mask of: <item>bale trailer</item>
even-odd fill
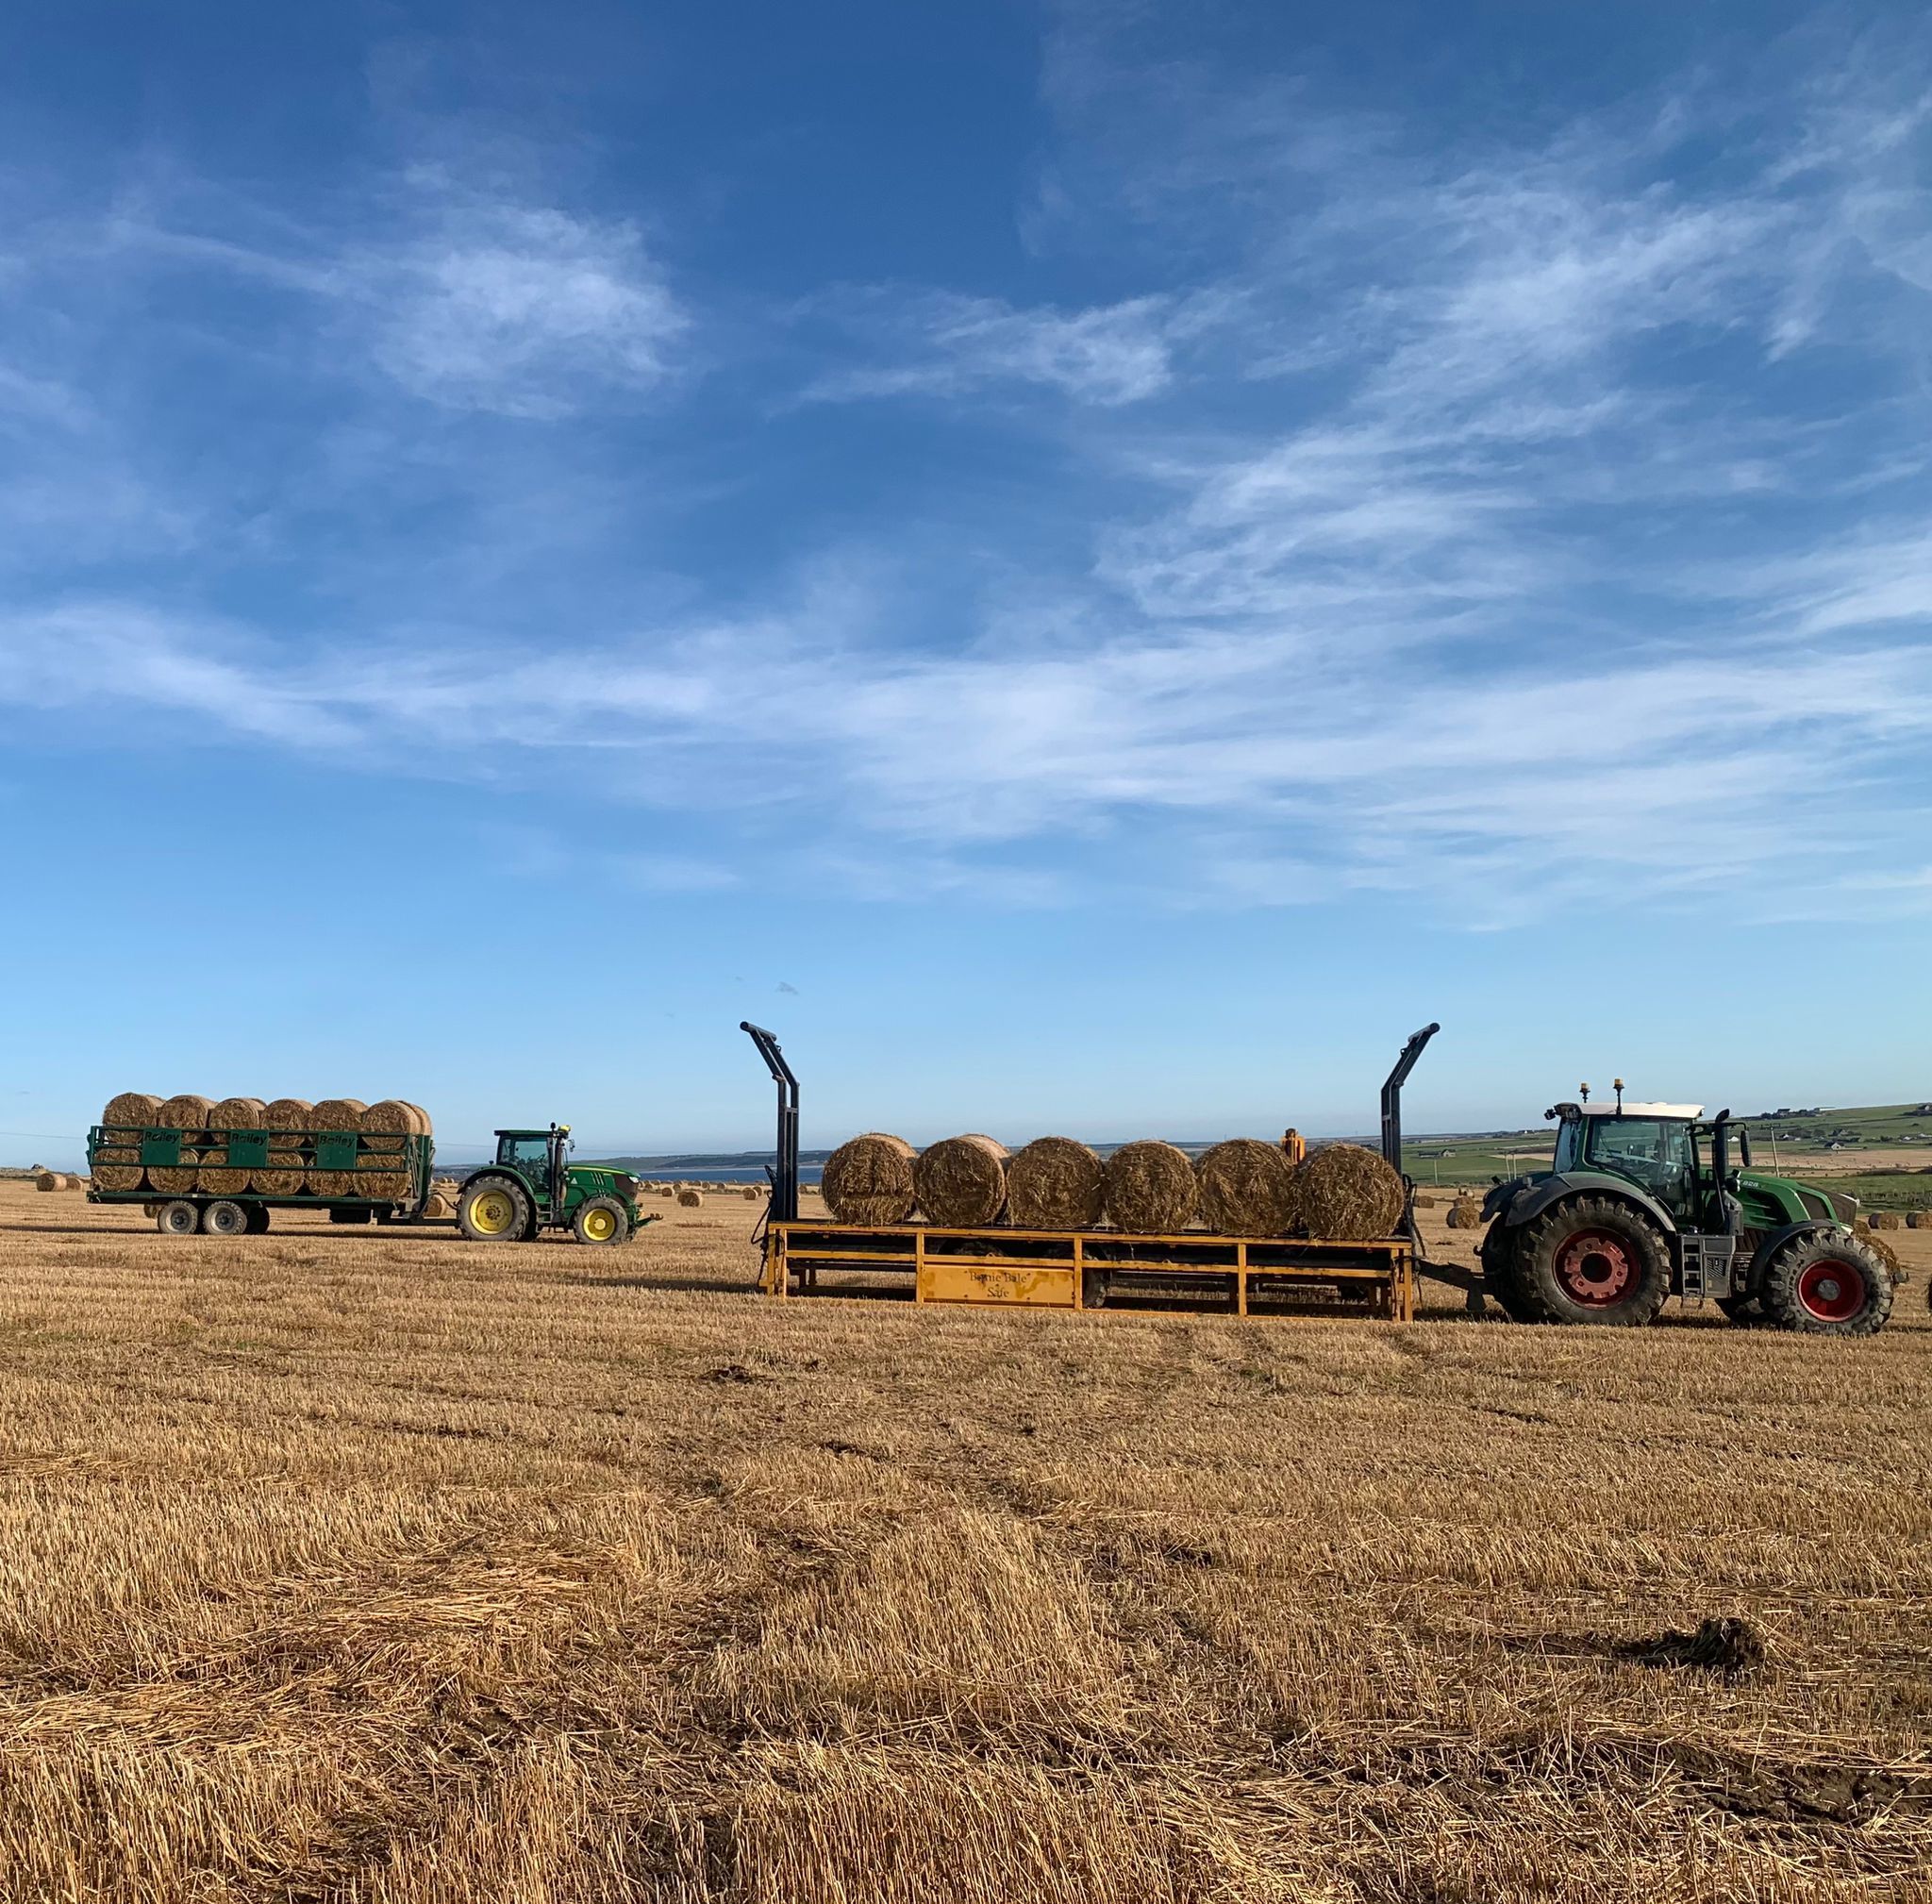
[[[1413,1317],[1419,1244],[1411,1186],[1405,1176],[1405,1209],[1395,1235],[1361,1242],[1228,1235],[1192,1228],[1164,1235],[1127,1233],[1104,1226],[1090,1229],[950,1228],[923,1224],[861,1227],[799,1215],[799,1083],[773,1033],[745,1020],[742,1024],[777,1086],[776,1137],[768,1212],[761,1228],[760,1293],[776,1300],[824,1294],[909,1299],[918,1303],[1078,1311],[1115,1307],[1192,1310],[1248,1316],[1340,1315],[1407,1321]],[[1401,1175],[1401,1091],[1423,1050],[1441,1027],[1432,1023],[1410,1036],[1381,1091],[1381,1151]]]

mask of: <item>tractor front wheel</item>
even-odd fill
[[[1636,1328],[1653,1322],[1671,1291],[1671,1270],[1667,1240],[1651,1221],[1619,1199],[1587,1195],[1568,1196],[1521,1228],[1516,1248],[1516,1283],[1525,1309],[1536,1320]]]
[[[1779,1249],[1763,1272],[1760,1299],[1767,1317],[1777,1326],[1800,1332],[1847,1336],[1870,1336],[1885,1326],[1892,1306],[1894,1282],[1878,1255],[1856,1238],[1813,1231],[1793,1238]]]
[[[588,1200],[577,1209],[573,1221],[574,1233],[580,1244],[603,1245],[622,1244],[629,1234],[629,1223],[623,1204],[614,1197],[599,1196]]]
[[[512,1178],[492,1177],[475,1180],[465,1188],[458,1202],[458,1220],[460,1232],[469,1240],[491,1242],[515,1241],[529,1230],[531,1215],[528,1196]]]

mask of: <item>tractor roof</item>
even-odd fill
[[[1702,1117],[1705,1106],[1690,1104],[1627,1102],[1619,1107],[1613,1104],[1590,1104],[1579,1107],[1581,1116],[1589,1117],[1612,1117],[1619,1116],[1651,1119],[1694,1121]]]

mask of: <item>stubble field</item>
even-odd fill
[[[1638,1334],[1465,1324],[1457,1294],[1411,1327],[1110,1312],[1079,1318],[751,1298],[750,1204],[675,1210],[627,1250],[493,1246],[287,1223],[263,1239],[164,1241],[128,1213],[0,1187],[0,1891],[8,1898],[856,1904],[1167,1904],[1167,1900],[1902,1899],[1932,1896],[1932,1230],[1892,1236],[1915,1273],[1890,1330],[1869,1344],[1814,1343],[1687,1318]],[[1706,1662],[1677,1634],[1747,1614],[1767,1655]]]

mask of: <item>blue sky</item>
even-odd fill
[[[566,1118],[595,1146],[750,1144],[768,1131],[768,1092],[737,1020],[772,1024],[805,1076],[808,1141],[869,1127],[1118,1136],[1368,1127],[1381,1072],[1417,1023],[1446,1026],[1410,1088],[1411,1128],[1525,1122],[1581,1076],[1738,1106],[1932,1096],[1932,41],[1917,7],[923,5],[108,7],[17,8],[0,29],[0,809],[10,840],[0,1157],[55,1161],[114,1088],[415,1097],[455,1147],[504,1122]]]

